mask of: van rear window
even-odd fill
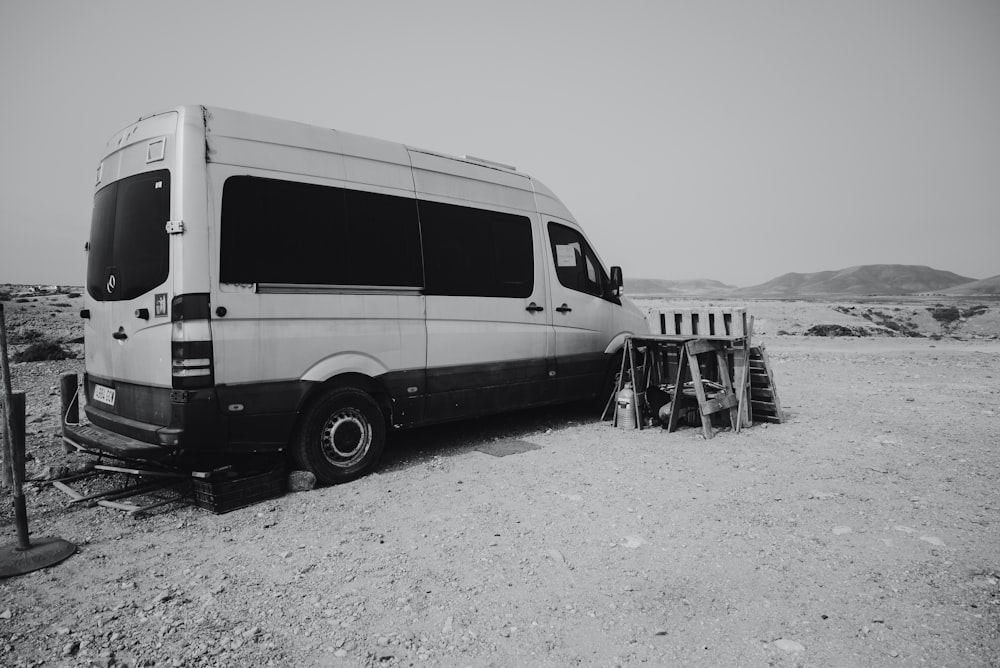
[[[134,176],[112,183],[98,191],[95,196],[88,255],[87,290],[91,297],[98,301],[119,301],[135,299],[162,285],[169,275],[169,237],[166,230],[170,209],[170,175],[168,170],[159,170]]]
[[[415,199],[350,190],[335,187],[247,176],[235,176],[227,179],[223,188],[220,281],[224,283],[273,283],[278,284],[393,287],[420,287],[422,283],[420,240]]]

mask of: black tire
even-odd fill
[[[337,484],[353,480],[373,470],[377,464],[385,445],[386,425],[384,417],[378,405],[370,395],[357,389],[336,389],[328,392],[309,405],[303,415],[291,449],[292,456],[298,466],[313,473],[320,483]]]

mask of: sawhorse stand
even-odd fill
[[[725,410],[729,410],[729,419],[732,429],[736,430],[740,419],[739,410],[739,400],[734,391],[726,358],[727,346],[723,342],[704,339],[693,339],[680,346],[680,355],[674,387],[675,389],[667,426],[668,433],[674,431],[677,425],[685,383],[685,378],[689,376],[696,397],[704,436],[707,440],[713,437],[711,415]],[[706,354],[714,354],[721,389],[710,398],[706,391],[698,357]]]
[[[621,367],[617,385],[605,408],[604,417],[613,406],[618,392],[630,383],[634,393],[635,425],[643,429],[643,413],[656,414],[651,395],[656,388],[672,397],[669,415],[661,417],[668,431],[675,431],[685,406],[685,396],[695,399],[705,438],[713,438],[712,415],[729,410],[729,422],[735,431],[750,424],[748,392],[749,386],[749,371],[748,336],[700,335],[649,335],[628,337],[625,342]],[[618,427],[617,412],[612,411],[613,424]],[[706,378],[702,370],[702,362],[711,379]]]

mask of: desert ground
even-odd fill
[[[296,493],[221,515],[188,505],[165,506],[140,519],[110,508],[76,505],[44,479],[78,469],[90,459],[64,453],[58,434],[59,374],[82,371],[78,292],[7,288],[7,327],[17,354],[41,333],[62,343],[73,359],[14,363],[13,388],[27,392],[28,514],[33,537],[59,536],[80,546],[77,553],[55,567],[0,581],[0,666],[49,666],[997,666],[1000,651],[1000,303],[937,297],[822,302],[768,301],[746,303],[770,357],[787,420],[703,438],[699,428],[618,430],[584,406],[537,410],[393,434],[378,472],[349,484]],[[16,541],[11,505],[0,504],[0,543]],[[866,336],[807,337],[815,325],[841,325]],[[642,298],[647,311],[665,302]]]

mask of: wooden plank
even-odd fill
[[[52,481],[52,485],[65,493],[69,496],[75,501],[83,500],[84,496],[77,492],[67,485],[60,481]]]
[[[697,328],[695,333],[701,336],[712,336],[711,327],[711,312],[707,309],[699,309],[697,312]]]
[[[689,351],[688,360],[693,384],[697,398],[699,407],[704,406],[707,398],[704,389],[697,356]],[[704,438],[709,439],[713,438],[713,433],[710,418],[704,414],[700,414]]]
[[[105,500],[98,500],[96,504],[105,507],[120,510],[129,511],[127,512],[133,513],[139,509],[139,506],[132,504],[128,504]]]
[[[708,415],[725,410],[731,409],[738,406],[738,398],[733,394],[720,394],[715,397],[706,400],[700,408],[702,415]]]
[[[684,335],[694,335],[692,320],[692,315],[690,309],[686,309],[678,312],[680,318],[680,329],[679,334]]]
[[[117,499],[153,491],[161,488],[169,483],[162,481],[147,481],[147,482],[135,484],[128,484],[124,487],[107,490],[72,500],[71,504],[86,502],[87,508],[99,503],[96,499]]]
[[[668,433],[676,430],[677,424],[679,418],[681,401],[683,395],[682,391],[684,379],[685,364],[687,360],[686,350],[686,346],[680,346],[674,386],[674,393],[672,397],[671,411],[669,416],[667,428]]]
[[[636,410],[638,419],[643,412],[648,412],[649,406],[647,395],[653,376],[654,359],[653,346],[647,345],[642,348],[642,364],[639,372],[641,377],[641,393],[637,391]]]
[[[771,413],[777,415],[775,409],[775,404],[768,402],[760,402],[751,400],[751,404],[754,406],[755,414],[756,415],[759,413]]]
[[[736,389],[739,399],[738,415],[735,429],[738,433],[743,426],[749,427],[752,423],[750,408],[749,404],[750,398],[751,384],[749,376],[750,370],[749,364],[750,358],[750,349],[754,320],[751,315],[746,330],[746,337],[741,343],[734,356],[734,364],[738,364],[739,381]]]
[[[187,474],[173,471],[153,470],[145,470],[119,467],[108,465],[95,465],[93,469],[104,471],[123,473],[139,476],[152,476],[167,477],[186,478]]]
[[[688,354],[693,356],[717,351],[724,347],[721,343],[703,339],[696,339],[685,343]]]
[[[659,309],[652,314],[652,319],[654,324],[653,331],[658,331],[660,335],[665,335],[672,336],[681,334],[680,325],[679,313],[678,309]]]
[[[134,510],[129,511],[130,515],[138,516],[143,514],[150,510],[173,503],[182,503],[186,505],[191,505],[194,501],[181,494],[180,494],[175,497],[162,500],[143,506],[139,507]]]
[[[633,410],[635,414],[636,422],[636,427],[641,430],[642,429],[640,412],[639,407],[639,389],[637,380],[635,361],[635,347],[633,339],[629,338],[627,342],[629,350],[630,370],[630,377],[632,381],[633,391]]]
[[[738,400],[734,393],[731,377],[727,361],[727,353],[725,349],[717,349],[715,355],[720,382],[724,387],[726,395],[732,398],[732,404],[726,408],[738,408]],[[729,418],[731,428],[735,430],[738,424],[738,413],[730,409]]]
[[[738,309],[733,309],[731,325],[730,335],[740,337],[745,336],[748,329],[747,324],[747,316],[745,307]]]

